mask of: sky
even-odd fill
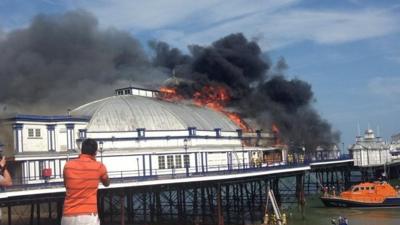
[[[39,13],[55,14],[77,9],[84,9],[94,14],[103,28],[114,27],[129,32],[145,45],[150,40],[156,39],[164,41],[185,52],[189,44],[209,45],[214,41],[229,34],[241,32],[249,39],[257,41],[266,55],[276,62],[280,57],[284,57],[289,67],[286,73],[286,77],[304,80],[311,84],[315,97],[315,107],[324,119],[330,122],[334,128],[342,133],[341,138],[344,146],[354,143],[355,136],[369,127],[388,141],[392,135],[400,132],[400,37],[400,1],[392,0],[333,0],[232,0],[228,1],[212,0],[193,1],[185,0],[157,0],[147,1],[123,0],[0,0],[0,40],[8,32],[28,26],[33,17]]]

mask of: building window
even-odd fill
[[[30,138],[34,137],[34,129],[28,129],[28,137]]]
[[[41,130],[39,129],[35,129],[35,137],[41,137]]]
[[[185,168],[188,167],[190,167],[190,160],[189,155],[184,155],[184,162]]]
[[[172,169],[174,166],[174,164],[173,155],[168,155],[167,158],[167,167],[168,169]]]
[[[165,169],[165,157],[163,156],[158,156],[158,163],[159,169]]]
[[[181,155],[176,155],[175,158],[175,168],[182,168],[182,159]]]

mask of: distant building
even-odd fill
[[[399,134],[392,135],[391,140],[392,138],[392,143],[400,143],[400,133],[397,133]]]
[[[392,155],[392,158],[398,160],[396,159],[400,159],[400,133],[398,134],[396,134],[392,136],[392,138],[390,146],[390,151]]]
[[[349,152],[354,160],[354,166],[375,166],[382,165],[386,163],[390,163],[392,159],[390,152],[390,147],[381,137],[376,137],[372,129],[367,129],[364,134],[364,136],[356,136],[356,143],[350,146]]]
[[[331,145],[333,146],[329,149],[326,149],[321,146],[318,146],[313,154],[311,159],[314,160],[325,160],[338,159],[340,156],[341,155],[340,150],[337,146],[338,145]]]

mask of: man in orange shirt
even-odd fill
[[[7,171],[6,162],[5,156],[1,156],[0,154],[1,159],[0,162],[0,192],[4,190],[1,190],[5,187],[8,187],[12,185],[12,179],[8,170]],[[2,219],[2,212],[0,207],[0,224],[3,224],[1,223]]]
[[[100,162],[96,161],[96,155],[98,146],[96,141],[92,139],[85,139],[82,144],[81,153],[78,159],[68,161],[64,167],[64,184],[66,188],[66,195],[64,203],[64,210],[61,225],[74,225],[78,224],[93,225],[98,225],[100,224],[97,207],[97,193],[99,181],[105,186],[109,186],[110,182],[106,167]]]
[[[8,170],[7,171],[6,162],[5,156],[0,156],[1,157],[0,164],[0,187],[8,187],[12,185],[12,179]]]

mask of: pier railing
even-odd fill
[[[262,164],[258,165],[246,164],[211,166],[207,167],[204,171],[200,171],[192,167],[186,173],[185,168],[174,169],[176,168],[165,170],[162,173],[154,169],[149,173],[149,170],[146,170],[146,173],[142,170],[111,171],[108,172],[113,184],[114,183],[139,182],[144,181],[159,180],[182,179],[192,177],[201,177],[222,175],[237,174],[250,173],[260,171],[268,171],[300,167],[308,166],[310,163],[319,162],[325,162],[351,159],[349,155],[341,155],[340,157],[322,160],[305,159],[283,163]],[[6,191],[28,190],[58,187],[63,187],[63,176],[57,176],[46,180],[38,176],[36,177],[24,178],[20,178],[18,184],[16,180],[13,186]],[[144,174],[152,174],[153,175],[142,175]]]
[[[307,164],[319,162],[329,162],[343,160],[347,160],[352,159],[351,155],[349,154],[342,154],[337,157],[328,157],[321,159],[309,157],[306,157],[305,162]]]

